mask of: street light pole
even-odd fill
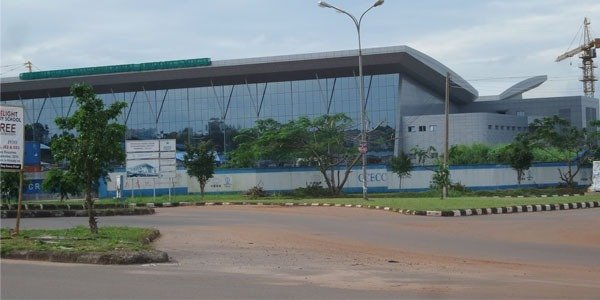
[[[359,74],[360,112],[361,130],[359,150],[360,150],[362,157],[362,179],[363,199],[368,201],[368,192],[366,168],[367,164],[367,154],[368,150],[367,143],[366,107],[366,101],[364,93],[363,67],[362,62],[362,53],[360,29],[361,22],[365,14],[373,8],[383,4],[385,0],[378,0],[362,14],[358,20],[351,14],[343,10],[323,1],[318,2],[318,6],[325,8],[331,8],[350,17],[356,26],[358,37],[358,54]]]

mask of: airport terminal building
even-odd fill
[[[119,121],[128,127],[128,139],[151,139],[175,132],[187,132],[190,140],[196,135],[207,134],[213,124],[239,129],[253,126],[256,120],[271,118],[284,123],[302,116],[314,117],[326,114],[344,113],[356,121],[356,130],[360,128],[359,82],[356,50],[215,61],[203,59],[27,73],[22,74],[20,78],[3,78],[1,82],[1,104],[24,106],[27,124],[40,123],[48,126],[51,135],[59,133],[53,119],[71,115],[77,109],[68,88],[74,83],[84,82],[91,85],[107,105],[118,100],[129,103]],[[497,96],[480,97],[477,90],[459,75],[431,57],[406,46],[363,49],[364,81],[368,127],[384,126],[394,133],[385,149],[379,149],[379,155],[389,155],[403,151],[407,152],[415,146],[443,149],[445,82],[448,75],[450,79],[450,145],[479,143],[494,144],[511,142],[518,133],[526,130],[529,123],[537,118],[558,114],[580,128],[599,117],[599,99],[580,96],[526,99],[521,95],[546,81],[546,76],[537,76],[518,83]]]

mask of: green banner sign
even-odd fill
[[[197,59],[192,59],[144,63],[136,64],[129,64],[106,66],[80,68],[44,71],[22,73],[18,76],[22,80],[28,80],[52,78],[57,78],[105,74],[116,73],[135,72],[157,70],[172,69],[187,68],[205,66],[211,66],[211,58],[199,58]]]

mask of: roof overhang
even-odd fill
[[[95,92],[99,94],[151,90],[176,89],[183,88],[270,82],[324,78],[358,76],[357,50],[295,55],[233,60],[213,61],[213,66],[125,73],[32,80],[2,80],[1,85],[1,101],[25,99],[69,96],[69,87],[75,83],[86,83],[94,87]],[[363,49],[363,70],[365,75],[402,73],[436,93],[441,95],[445,94],[445,82],[446,74],[451,73],[451,101],[463,104],[473,102],[478,96],[478,92],[462,78],[440,63],[430,57],[407,46],[398,46],[394,47]]]

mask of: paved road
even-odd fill
[[[2,261],[2,298],[328,298],[514,298],[593,298],[600,294],[600,233],[600,210],[596,209],[458,218],[433,218],[401,215],[388,212],[353,208],[297,207],[187,207],[160,209],[155,216],[113,217],[100,218],[101,225],[151,226],[160,229],[163,234],[156,246],[173,256],[174,263],[162,265],[134,266],[98,266]],[[87,223],[86,218],[54,218],[50,219],[23,219],[23,228],[53,227],[60,228]],[[3,220],[2,226],[12,226],[13,220]]]

